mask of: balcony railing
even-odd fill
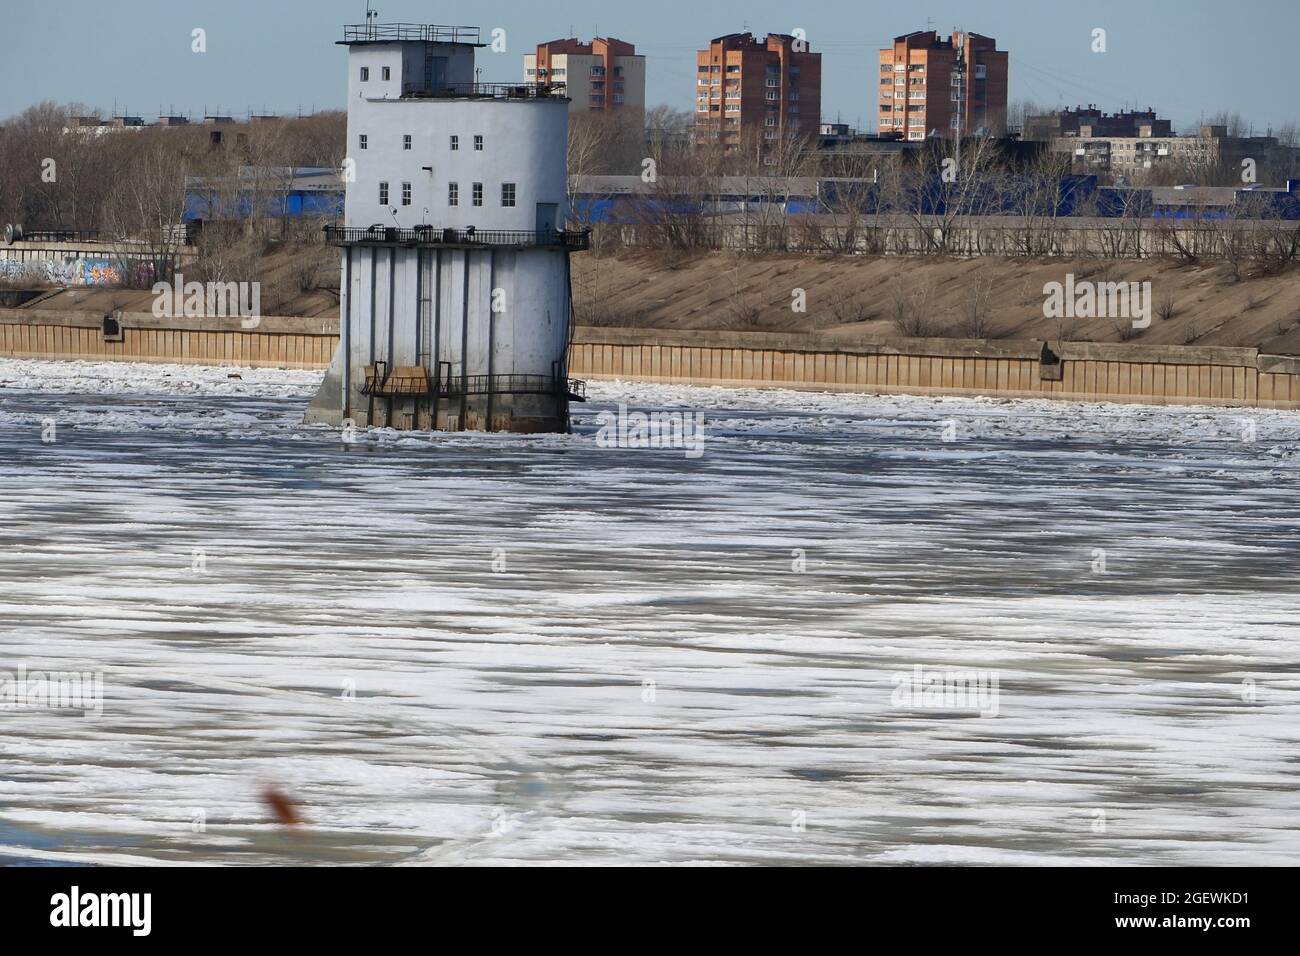
[[[528,394],[561,396],[570,401],[585,402],[587,397],[586,381],[561,376],[519,373],[459,375],[443,371],[441,365],[438,374],[432,375],[422,366],[400,366],[392,368],[384,361],[377,361],[364,369],[365,381],[360,392],[371,397],[394,398],[418,398],[431,395],[440,398],[455,398],[474,395],[515,395]]]
[[[335,245],[366,244],[473,247],[501,246],[512,247],[556,247],[574,251],[587,250],[590,246],[590,230],[518,231],[440,228],[432,226],[420,226],[405,228],[379,226],[365,227],[343,227],[328,225],[323,229],[326,242]]]
[[[344,43],[377,42],[402,42],[459,43],[480,44],[480,28],[468,26],[452,26],[432,24],[401,23],[363,24],[344,25]]]
[[[431,87],[421,83],[404,83],[402,89],[402,99],[425,98],[530,99],[566,99],[563,84],[529,83],[516,84],[500,83],[445,84],[438,87]]]
[[[571,401],[586,402],[586,382],[581,380],[558,378],[544,375],[507,373],[508,374],[456,376],[438,377],[435,384],[436,393],[440,397],[456,397],[462,395],[507,394],[566,395]]]

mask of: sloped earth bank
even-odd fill
[[[728,253],[703,253],[674,259],[661,254],[597,255],[588,252],[574,257],[574,303],[580,324],[681,329],[707,329],[897,335],[895,300],[918,303],[930,327],[925,334],[960,338],[980,337],[1254,347],[1285,354],[1300,354],[1300,271],[1250,278],[1251,266],[1243,265],[1241,280],[1234,280],[1225,264],[1184,265],[1168,260],[966,259],[774,255],[739,256]],[[1134,331],[1131,321],[1115,318],[1057,320],[1044,318],[1045,284],[1065,281],[1068,273],[1078,282],[1150,282],[1151,327]],[[977,302],[986,328],[978,336],[968,323]],[[803,290],[802,311],[796,310],[796,290]]]
[[[297,424],[318,377],[310,373],[147,366],[49,364],[0,360],[0,671],[98,671],[104,683],[102,716],[36,707],[0,711],[0,857],[10,862],[720,862],[1297,864],[1300,629],[1296,624],[1300,413],[1164,408],[598,384],[569,437],[341,433]],[[600,447],[597,415],[619,404],[703,412],[705,451]],[[992,708],[898,696],[917,668],[979,671],[998,681]],[[291,833],[273,825],[259,795],[270,784],[295,797],[308,824]]]

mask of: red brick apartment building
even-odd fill
[[[720,142],[733,149],[749,136],[773,144],[790,134],[815,142],[820,128],[821,83],[821,54],[807,51],[807,42],[788,35],[770,34],[758,41],[750,32],[723,36],[712,40],[709,49],[697,53],[697,80],[696,137],[698,142]]]
[[[948,138],[957,134],[960,102],[960,130],[965,135],[983,130],[999,135],[1006,131],[1008,87],[1008,53],[996,50],[997,40],[972,33],[957,33],[942,39],[935,31],[920,31],[896,38],[891,48],[880,50],[879,105],[879,132],[911,140],[921,140],[933,132]],[[965,74],[961,84],[955,73],[959,53],[964,54]]]
[[[645,104],[645,56],[637,55],[634,44],[617,39],[596,37],[589,44],[573,39],[559,39],[536,45],[536,53],[524,55],[524,73],[527,82],[545,83],[564,88],[573,110],[635,113],[643,123]]]

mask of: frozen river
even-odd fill
[[[0,671],[12,676],[85,671],[103,681],[99,708],[0,708],[0,861],[236,863],[328,862],[1300,864],[1300,413],[596,385],[570,437],[355,435],[298,425],[315,373],[64,364],[0,361]],[[705,453],[600,446],[595,415],[616,405],[704,412]],[[298,800],[306,826],[274,825],[259,795],[269,784]],[[922,694],[918,673],[950,689],[979,674],[982,698]]]

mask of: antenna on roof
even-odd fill
[[[379,15],[379,11],[372,8],[372,4],[371,0],[367,0],[366,15],[367,34],[373,37],[373,29]]]

